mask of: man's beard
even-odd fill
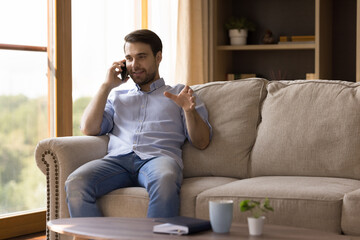
[[[141,80],[139,79],[133,78],[132,74],[130,74],[131,78],[135,81],[134,82],[140,86],[142,86],[146,85],[151,82],[155,80],[156,73],[155,71],[150,74],[146,74],[145,76],[145,79]]]

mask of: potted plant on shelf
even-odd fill
[[[255,31],[255,24],[249,20],[245,17],[233,17],[229,18],[225,25],[225,28],[229,31],[230,43],[232,45],[246,45],[247,39],[248,31]]]
[[[251,217],[248,217],[248,220],[249,234],[253,236],[257,236],[261,235],[263,231],[263,227],[265,218],[264,214],[268,212],[269,211],[274,211],[274,209],[270,206],[270,202],[268,198],[264,198],[266,199],[263,201],[245,200],[240,202],[240,211],[243,212],[250,211],[252,215]]]

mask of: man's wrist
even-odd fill
[[[182,110],[186,113],[184,114],[195,114],[197,112],[195,108],[191,108],[186,110],[184,109]]]
[[[111,91],[113,88],[110,84],[106,83],[103,83],[100,88],[100,92],[102,92],[102,94],[109,95]]]
[[[102,84],[100,88],[101,90],[102,91],[107,93],[111,93],[110,92],[114,87],[110,84],[105,82],[105,83]]]

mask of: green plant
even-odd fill
[[[234,29],[238,29],[239,31],[242,29],[246,29],[249,31],[255,31],[256,28],[254,23],[246,18],[247,17],[230,17],[226,23],[225,22],[225,27],[227,30]]]
[[[270,206],[270,202],[268,198],[265,198],[265,200],[261,202],[261,201],[248,200],[244,200],[240,202],[240,211],[243,212],[247,211],[251,211],[251,213],[254,218],[258,218],[260,217],[265,213],[269,211],[274,211],[274,209]]]

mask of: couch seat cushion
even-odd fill
[[[345,194],[354,190],[360,188],[360,181],[349,179],[317,177],[298,177],[276,176],[270,176],[266,177],[258,177],[231,182],[223,186],[210,189],[199,194],[196,205],[196,217],[209,219],[208,201],[215,199],[230,199],[234,200],[234,221],[246,223],[246,217],[250,214],[240,212],[239,207],[240,200],[248,199],[259,200],[268,197],[275,211],[267,214],[267,222],[273,224],[310,228],[332,232],[341,233],[341,222],[342,202]]]
[[[341,218],[342,223],[342,225],[341,223],[343,233],[349,235],[360,235],[360,217],[359,219],[360,213],[360,189],[358,189],[354,191],[346,194],[343,200],[342,219]]]
[[[127,188],[123,188],[115,190],[105,195],[99,199],[99,205],[104,215],[108,217],[146,217],[147,213],[148,205],[149,201],[148,194],[145,188],[139,187],[129,187]]]
[[[148,194],[145,188],[139,187],[129,187],[127,188],[117,189],[99,199],[99,205],[104,215],[110,217],[146,217],[149,200]],[[181,197],[180,215],[194,217],[195,213],[196,196],[202,192],[211,188],[220,186],[238,180],[234,178],[218,177],[198,177],[196,178],[190,178],[184,179],[181,190]]]
[[[215,187],[221,186],[228,183],[233,182],[239,180],[234,178],[220,177],[196,177],[192,178],[188,178],[184,179],[181,190],[181,198],[180,215],[185,216],[191,217],[195,217],[196,198],[202,192]]]
[[[360,160],[360,83],[355,83],[340,81],[318,80],[299,80],[297,81],[276,81],[269,83],[267,87],[268,93],[262,108],[262,121],[259,126],[258,135],[251,156],[251,162],[252,176],[272,176],[277,175],[282,176],[286,175],[293,176],[315,176],[334,177],[360,179]]]
[[[209,115],[209,121],[213,129],[213,136],[210,145],[204,150],[199,150],[193,147],[187,141],[183,147],[184,177],[215,176],[242,178],[248,177],[248,163],[251,150],[255,141],[258,126],[260,119],[260,106],[266,95],[266,80],[257,78],[251,79],[209,83],[191,87],[194,91],[203,101],[206,105]]]

